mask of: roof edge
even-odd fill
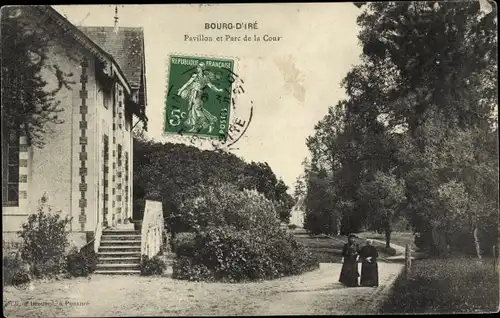
[[[113,68],[116,72],[118,74],[118,78],[123,82],[128,94],[131,94],[132,89],[128,81],[119,66],[111,55],[105,51],[74,25],[53,8],[49,5],[34,5],[34,7],[48,15],[54,18],[55,23],[59,25],[64,31],[71,35],[74,39],[98,58],[102,62],[107,63],[111,63]]]

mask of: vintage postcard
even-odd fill
[[[228,316],[482,313],[499,312],[499,204],[497,4],[490,0],[452,1],[111,5],[14,5],[1,7],[2,203],[3,309],[5,317]]]

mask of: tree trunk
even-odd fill
[[[336,226],[337,224],[336,231],[337,231],[336,235],[340,235],[341,231],[341,216],[337,216],[336,219]]]
[[[386,248],[390,248],[390,242],[392,229],[389,227],[388,226],[385,230],[385,236],[386,244]]]
[[[478,229],[476,224],[475,224],[473,232],[474,243],[475,243],[476,254],[479,260],[480,258],[481,260],[481,251],[480,244],[478,236]]]

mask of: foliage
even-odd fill
[[[277,179],[269,166],[265,163],[246,163],[241,159],[230,153],[219,150],[217,151],[200,150],[194,147],[181,144],[159,143],[141,138],[134,138],[134,219],[141,219],[144,208],[144,200],[148,198],[162,201],[167,226],[171,232],[187,232],[189,228],[178,216],[182,203],[188,199],[197,196],[201,188],[225,183],[234,185],[240,189],[256,190],[272,201],[282,220],[286,220],[289,216],[290,210],[293,205],[293,199],[287,192],[287,187],[282,181]]]
[[[180,256],[175,259],[173,265],[173,270],[172,277],[175,279],[179,279],[191,281],[201,281],[210,282],[215,280],[213,273],[206,265],[198,263],[193,258],[184,256]]]
[[[196,234],[191,232],[180,232],[182,233],[177,233],[172,241],[173,244],[172,249],[178,258],[182,255],[192,255],[194,252],[195,244],[195,240]]]
[[[269,231],[279,226],[279,218],[272,201],[268,200],[265,196],[255,191],[246,190],[240,191],[236,186],[229,184],[222,184],[215,186],[200,186],[195,190],[196,194],[182,203],[180,213],[176,216],[192,231],[197,231],[206,227],[221,226],[233,226],[239,230],[248,230],[256,228]]]
[[[11,285],[14,283],[27,283],[29,280],[29,273],[26,268],[24,263],[15,253],[11,253],[11,254],[3,256],[3,276],[2,274],[4,285]]]
[[[93,249],[93,244],[84,246],[81,250],[75,248],[70,251],[66,257],[66,264],[68,273],[73,276],[78,277],[82,276],[85,277],[92,273],[96,270],[98,262],[97,255]]]
[[[361,184],[358,190],[358,197],[367,208],[367,222],[371,229],[382,230],[386,233],[386,247],[390,248],[390,236],[392,232],[394,223],[399,211],[401,205],[405,199],[405,188],[404,181],[395,177],[394,175],[387,174],[376,170],[372,177]]]
[[[398,253],[397,252],[394,248],[390,247],[385,247],[382,249],[383,253],[384,253],[389,256],[394,256]]]
[[[380,313],[396,313],[400,314],[421,313],[461,313],[494,312],[498,311],[499,297],[498,291],[499,287],[498,273],[493,271],[492,259],[480,263],[476,260],[468,258],[459,258],[457,259],[425,259],[412,262],[412,271],[407,279],[403,275],[398,278],[388,299],[381,306]]]
[[[195,194],[190,198],[184,201],[181,207],[179,218],[192,233],[179,233],[174,236],[174,248],[177,258],[174,264],[174,278],[192,280],[242,281],[274,278],[287,275],[294,275],[313,268],[318,264],[302,245],[298,244],[293,235],[280,227],[280,219],[272,201],[263,194],[253,190],[242,189],[235,185],[226,183],[212,186],[200,186],[193,190]]]
[[[310,233],[314,235],[322,233],[336,235],[340,229],[338,227],[339,220],[342,212],[335,208],[333,200],[333,196],[329,191],[329,183],[326,171],[323,169],[317,173],[311,172],[309,174],[308,187],[309,191],[307,193],[304,201],[306,207],[304,223],[304,228]]]
[[[469,250],[471,245],[479,257],[490,249],[493,239],[498,233],[498,149],[496,116],[497,112],[497,54],[496,7],[487,15],[480,12],[477,1],[454,2],[388,2],[368,3],[358,19],[361,30],[358,37],[363,48],[362,63],[352,68],[342,83],[349,98],[336,104],[315,127],[315,133],[306,141],[312,158],[305,170],[311,185],[322,169],[330,182],[325,184],[324,193],[331,193],[334,199],[326,198],[330,203],[329,213],[334,214],[342,210],[342,233],[358,230],[363,225],[378,231],[390,228],[398,216],[405,217],[420,236],[418,244],[437,254],[443,254],[448,248]],[[393,203],[381,202],[379,196],[391,196]],[[378,172],[380,180],[388,178],[389,183],[373,181]],[[329,218],[323,217],[314,222],[319,223]]]
[[[21,251],[22,258],[30,265],[32,272],[35,276],[41,276],[60,273],[64,268],[65,264],[65,251],[69,244],[68,239],[68,232],[67,228],[71,221],[70,217],[61,218],[60,214],[53,213],[51,208],[47,203],[48,198],[44,195],[39,201],[39,205],[37,209],[37,213],[29,216],[27,222],[22,225],[22,230],[19,234],[23,240],[23,245]]]
[[[155,256],[151,258],[150,259],[147,255],[143,255],[141,261],[140,267],[141,273],[141,275],[146,276],[157,275],[161,275],[166,268],[166,264],[159,256]]]
[[[43,146],[45,133],[49,132],[50,124],[59,124],[63,121],[57,116],[62,110],[60,103],[56,98],[56,94],[64,87],[70,90],[70,85],[75,83],[71,80],[73,74],[63,72],[57,64],[51,64],[49,57],[49,48],[53,46],[52,40],[56,38],[38,17],[39,13],[31,11],[38,9],[26,7],[12,6],[2,9],[1,22],[2,35],[1,39],[2,47],[2,123],[7,129],[16,130],[22,129],[32,144],[36,146]],[[52,74],[57,79],[57,87],[51,91],[47,86],[47,81],[43,74]],[[70,59],[71,54],[67,54]]]
[[[409,221],[406,216],[402,215],[392,224],[392,227],[395,232],[406,232],[410,229],[410,225]]]
[[[307,181],[304,174],[296,178],[296,181],[294,185],[294,195],[293,195],[295,200],[298,201],[299,198],[304,197],[307,193]]]
[[[289,275],[299,274],[305,271],[317,268],[318,264],[311,254],[301,245],[296,242],[293,235],[276,227],[274,232],[263,235],[258,228],[254,229],[239,230],[232,226],[210,227],[197,233],[195,240],[195,248],[185,255],[181,255],[174,263],[174,278],[192,280],[212,280],[234,282],[276,278]]]

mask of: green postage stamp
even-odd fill
[[[234,61],[229,59],[173,55],[169,59],[168,89],[165,104],[165,133],[188,134],[225,140],[228,134],[229,119],[232,97],[232,85],[236,79],[237,75],[233,73]]]

